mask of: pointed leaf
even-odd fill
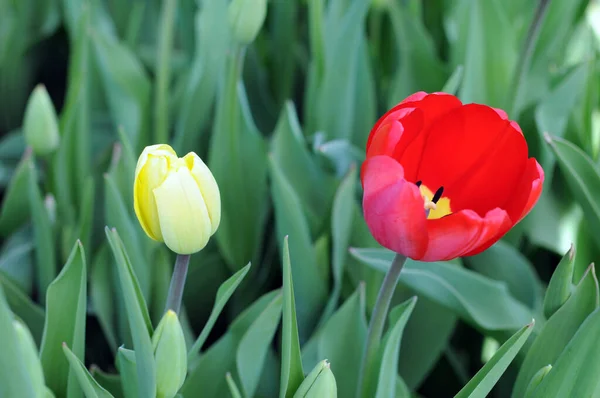
[[[64,342],[62,346],[64,354],[69,362],[71,369],[73,369],[82,389],[83,389],[86,398],[113,398],[113,395],[107,391],[97,383],[79,359],[68,347]]]
[[[549,318],[567,301],[570,296],[573,289],[573,277],[574,269],[575,249],[573,245],[571,248],[562,258],[552,276],[548,285],[544,301],[544,315]]]

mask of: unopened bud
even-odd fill
[[[30,382],[36,397],[44,397],[46,394],[46,389],[43,371],[42,368],[37,347],[29,330],[21,321],[15,319],[13,322],[13,326],[17,337],[19,351],[23,360]]]
[[[264,23],[267,11],[267,0],[233,0],[230,4],[228,10],[228,15],[229,25],[232,31],[234,39],[241,44],[247,45],[253,42],[258,34]]]
[[[58,147],[60,139],[56,112],[46,89],[42,84],[35,87],[29,98],[24,117],[23,128],[26,144],[32,148],[35,154],[43,156],[54,152]]]
[[[152,342],[156,366],[156,376],[157,396],[168,398],[172,398],[175,396],[185,380],[187,369],[187,355],[184,334],[175,312],[169,310],[163,317],[153,335]]]
[[[327,360],[323,360],[316,365],[314,369],[310,372],[294,394],[294,398],[337,398],[337,387],[335,378],[330,368],[330,364]]]

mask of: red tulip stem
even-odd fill
[[[177,256],[171,280],[166,305],[165,312],[172,310],[179,315],[180,311],[184,287],[186,279],[190,257],[190,255],[183,255],[179,254]]]
[[[391,301],[399,279],[400,273],[407,259],[406,257],[400,254],[396,254],[384,279],[380,288],[370,321],[365,348],[362,360],[357,393],[358,398],[364,397],[368,397],[368,383],[365,383],[367,375],[375,365],[376,358]]]

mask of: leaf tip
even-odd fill
[[[553,143],[553,139],[551,135],[547,132],[544,132],[543,135],[544,139],[548,144],[552,144]]]

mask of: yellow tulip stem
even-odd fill
[[[369,388],[368,383],[364,382],[368,379],[367,373],[371,372],[376,365],[376,357],[379,349],[387,315],[393,295],[397,285],[401,271],[407,259],[404,255],[396,254],[382,283],[371,317],[359,375],[357,394],[357,398],[367,397]]]
[[[177,256],[171,280],[166,305],[165,312],[172,310],[179,316],[182,299],[190,257],[190,255],[185,255],[179,254]]]

